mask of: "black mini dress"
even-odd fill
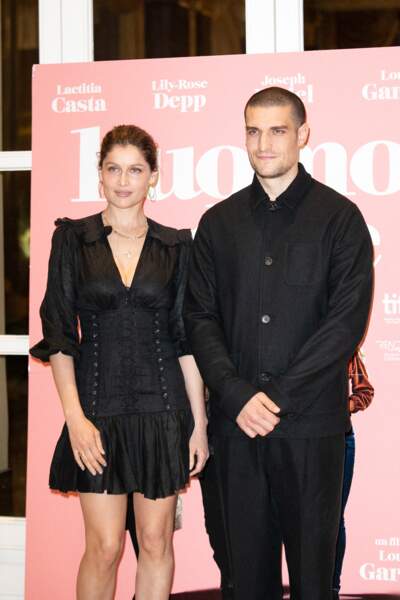
[[[73,357],[78,393],[84,413],[100,431],[107,464],[102,474],[93,475],[86,469],[82,471],[74,459],[66,424],[57,443],[50,470],[50,488],[64,492],[73,491],[118,494],[140,492],[150,499],[166,497],[183,488],[189,479],[189,436],[191,424],[191,413],[178,357],[191,353],[186,340],[182,316],[182,308],[192,239],[190,230],[178,230],[161,225],[148,218],[149,226],[133,280],[129,289],[123,284],[107,238],[113,229],[103,224],[101,213],[81,219],[58,219],[52,241],[46,293],[40,309],[44,339],[30,349],[32,356],[48,363],[50,355],[60,352]]]

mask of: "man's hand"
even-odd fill
[[[274,413],[279,413],[280,409],[267,395],[262,392],[258,392],[247,402],[237,417],[236,421],[239,426],[249,437],[253,438],[258,435],[262,436],[266,436],[273,430],[280,420]]]

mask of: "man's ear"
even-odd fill
[[[310,133],[310,129],[308,125],[308,123],[304,123],[299,127],[298,132],[298,144],[299,148],[303,148],[308,142],[309,137]]]

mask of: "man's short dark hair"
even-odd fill
[[[303,102],[298,96],[285,88],[277,87],[268,87],[257,92],[250,97],[246,104],[244,113],[246,117],[246,112],[249,107],[253,107],[260,106],[264,107],[275,106],[291,106],[294,119],[295,119],[299,127],[306,122],[306,110]]]

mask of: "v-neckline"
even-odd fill
[[[133,288],[136,281],[138,271],[141,265],[143,255],[146,244],[148,237],[148,231],[147,231],[139,256],[130,284],[126,285],[123,278],[120,270],[116,261],[110,244],[107,235],[106,241],[109,251],[111,255],[111,259],[115,270],[119,280],[124,289],[129,292]]]
[[[130,285],[126,285],[124,281],[120,270],[116,261],[107,235],[105,235],[106,244],[109,252],[114,271],[120,283],[126,292],[130,292],[133,288],[136,282],[138,272],[140,268],[142,261],[145,248],[148,240],[150,227],[146,230],[146,234],[144,240],[134,272],[131,280]],[[100,220],[104,228],[105,226],[101,212],[100,215]],[[110,234],[112,233],[112,228],[110,225],[111,229]]]

